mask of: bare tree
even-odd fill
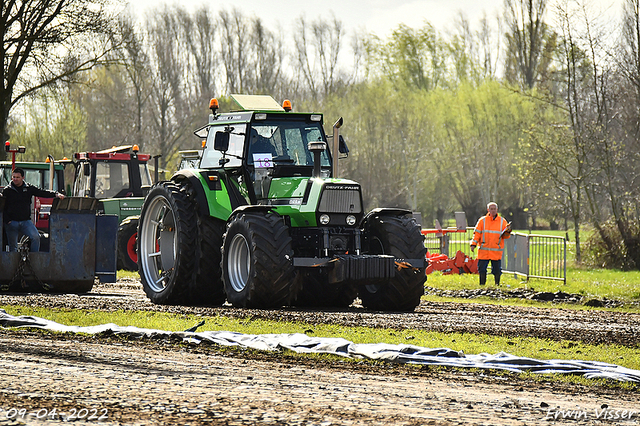
[[[134,118],[134,130],[133,141],[143,150],[145,141],[144,132],[146,126],[145,119],[145,114],[146,106],[151,95],[151,89],[149,69],[149,60],[144,48],[144,40],[143,36],[136,28],[135,22],[128,16],[123,16],[119,21],[119,32],[124,42],[123,47],[117,51],[125,74],[128,78],[131,90],[129,96],[132,100],[132,107],[130,113]]]
[[[640,135],[640,113],[637,108],[640,106],[640,0],[625,0],[624,4],[622,36],[622,41],[619,53],[621,53],[615,57],[619,58],[618,64],[621,71],[633,88],[634,98],[631,115],[627,117],[634,126],[633,133],[637,140]]]
[[[201,104],[216,94],[217,86],[220,82],[220,77],[217,73],[219,70],[218,64],[220,59],[220,53],[216,50],[218,25],[216,20],[207,7],[203,6],[195,11],[192,17],[188,15],[183,16],[184,21],[182,24],[185,30],[186,41],[191,55],[191,61],[196,66],[190,67],[190,73],[184,77],[188,77],[192,75],[193,81],[188,84],[194,87],[197,103]]]
[[[107,42],[101,42],[91,36],[104,33],[109,31],[111,19],[107,7],[109,0],[3,0],[0,11],[0,33],[2,37],[2,48],[0,52],[0,61],[3,65],[2,86],[0,90],[0,133],[4,141],[8,137],[7,126],[11,109],[26,96],[55,82],[67,79],[81,71],[90,69],[105,58],[106,53],[113,47]],[[0,156],[5,157],[3,150]]]
[[[259,18],[255,18],[252,22],[251,41],[251,48],[252,64],[254,80],[252,85],[253,91],[257,94],[270,94],[275,96],[282,95],[284,85],[284,81],[283,63],[285,59],[285,53],[282,39],[267,29]]]
[[[321,98],[333,92],[339,85],[342,80],[338,65],[338,61],[341,50],[342,39],[345,35],[340,21],[334,17],[329,22],[319,19],[309,23],[301,16],[298,20],[298,25],[294,36],[296,48],[296,61],[297,69],[304,84],[313,97]]]
[[[548,26],[544,23],[544,16],[548,0],[505,0],[505,22],[508,28],[506,37],[507,49],[506,76],[509,81],[519,82],[522,87],[530,89],[535,85],[540,73],[540,65],[544,63],[543,55],[549,34]]]
[[[250,30],[249,25],[246,19],[237,9],[233,9],[231,13],[225,10],[220,12],[220,19],[222,36],[221,39],[221,54],[226,74],[226,87],[229,93],[243,93],[248,79],[248,74],[251,70],[248,64],[248,57],[250,41]]]
[[[176,6],[170,8],[165,6],[163,10],[155,13],[147,22],[149,53],[152,69],[153,92],[151,97],[152,103],[152,134],[156,135],[153,148],[161,155],[163,164],[169,160],[180,140],[191,133],[192,119],[189,101],[190,93],[185,81],[185,76],[188,72],[188,51],[184,28],[181,24],[186,20],[183,15],[187,13],[182,7]]]

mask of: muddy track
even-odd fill
[[[275,353],[218,347],[214,345],[187,346],[165,339],[143,341],[101,336],[77,336],[21,330],[0,330],[0,425],[47,425],[73,422],[77,425],[161,425],[165,424],[266,425],[389,425],[451,425],[612,424],[626,415],[630,425],[639,423],[640,400],[634,387],[632,391],[607,385],[583,386],[545,380],[533,381],[505,372],[474,371],[298,357],[279,352]],[[99,285],[86,295],[0,294],[1,306],[22,305],[76,309],[161,311],[186,314],[221,315],[239,318],[258,318],[379,327],[516,335],[636,346],[640,315],[598,311],[575,311],[552,309],[503,307],[477,304],[423,302],[413,314],[368,312],[357,305],[346,310],[322,312],[292,309],[276,310],[241,310],[226,306],[215,308],[151,305],[137,281],[122,281],[113,285]]]
[[[422,302],[413,313],[372,312],[356,306],[336,311],[321,311],[290,308],[275,310],[238,309],[228,306],[214,308],[206,307],[171,306],[153,305],[145,295],[138,280],[122,280],[117,283],[96,285],[90,293],[79,295],[26,294],[14,295],[0,295],[0,305],[25,305],[37,307],[102,310],[106,311],[125,310],[139,310],[240,318],[267,319],[303,322],[311,324],[339,324],[347,326],[361,326],[397,329],[413,329],[465,333],[481,333],[509,337],[536,337],[560,341],[568,340],[593,344],[617,344],[636,348],[640,341],[640,314],[615,312],[600,310],[572,310],[555,308],[550,303],[549,308],[531,308],[493,305],[478,303]]]

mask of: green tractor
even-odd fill
[[[72,195],[78,197],[94,197],[100,199],[104,208],[104,213],[118,216],[120,225],[118,230],[117,269],[137,271],[137,259],[136,244],[138,220],[144,197],[152,184],[148,166],[151,156],[147,154],[140,154],[136,145],[126,145],[95,152],[79,152],[74,155],[75,170],[74,183]]]
[[[364,213],[360,184],[337,177],[337,158],[349,152],[339,133],[342,119],[336,121],[331,139],[325,133],[321,113],[293,113],[287,100],[282,106],[269,96],[232,95],[240,110],[219,114],[217,100],[212,99],[209,123],[194,133],[206,141],[197,167],[183,168],[166,181],[153,185],[143,204],[138,229],[138,266],[144,290],[152,302],[159,304],[220,305],[227,301],[235,307],[270,308],[285,306],[318,307],[348,307],[358,296],[366,309],[390,311],[412,311],[420,303],[425,281],[425,247],[421,230],[410,211],[394,208],[380,208]],[[327,148],[328,139],[332,145],[331,152]]]

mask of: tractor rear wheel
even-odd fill
[[[292,242],[287,225],[279,215],[273,213],[253,212],[243,212],[234,217],[228,225],[223,240],[222,262],[223,278],[227,300],[236,307],[257,308],[272,308],[290,304],[293,297],[293,281],[294,275]]]
[[[425,259],[426,251],[422,234],[419,226],[410,214],[397,216],[385,215],[379,215],[369,219],[365,228],[368,233],[370,249],[370,254],[386,254],[405,259]],[[405,268],[396,270],[395,277],[385,283],[365,285],[360,287],[359,296],[365,308],[376,310],[393,311],[412,311],[419,305],[421,297],[424,293],[424,283],[426,279],[424,266],[420,268]]]
[[[196,250],[197,262],[197,269],[196,276],[191,284],[190,293],[193,304],[199,306],[219,306],[224,304],[226,298],[222,278],[221,262],[222,256],[221,249],[226,222],[209,216],[198,218],[198,242]]]
[[[137,253],[137,230],[139,219],[138,215],[127,218],[120,223],[118,230],[117,239],[118,243],[117,254],[117,270],[137,271],[138,267],[137,262],[138,258]]]
[[[197,239],[196,203],[190,195],[190,187],[186,184],[180,185],[173,182],[162,182],[153,187],[146,198],[141,211],[138,239],[138,261],[139,271],[144,290],[151,301],[157,304],[185,304],[190,302],[189,287],[195,277],[196,247],[194,243]]]

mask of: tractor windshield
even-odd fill
[[[249,135],[247,164],[254,164],[254,160],[271,156],[272,160],[276,165],[280,163],[297,166],[313,166],[313,155],[308,148],[308,142],[324,141],[322,129],[320,122],[312,122],[284,120],[280,121],[271,120],[263,122],[254,122]],[[330,167],[330,162],[326,149],[321,156],[322,166]]]
[[[130,188],[128,164],[112,162],[108,163],[102,162],[97,163],[96,174],[95,197],[100,199],[105,198],[109,198],[129,196],[132,191]]]

